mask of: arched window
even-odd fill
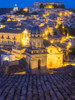
[[[52,50],[50,50],[50,53],[52,53]]]
[[[37,46],[40,47],[40,43],[39,42]]]
[[[14,44],[16,44],[16,41],[14,41]]]
[[[33,42],[33,47],[35,47],[35,42]]]
[[[15,35],[13,39],[16,40],[16,39]]]
[[[4,39],[3,34],[1,38]]]
[[[8,35],[7,39],[10,39]]]

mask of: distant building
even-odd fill
[[[16,3],[15,6],[13,9],[14,12],[18,11],[18,8]]]
[[[5,27],[0,28],[0,44],[5,45],[18,45],[27,46],[27,44],[29,41],[28,42],[29,38],[29,34],[25,32],[29,32],[30,31],[26,31],[25,27],[20,25],[19,26],[17,21],[11,22],[13,21],[10,21],[3,24],[7,26]],[[27,34],[28,34],[28,35],[27,36]]]
[[[64,3],[58,2],[40,2],[36,1],[35,3],[34,1],[34,6],[38,6],[37,7],[41,5],[41,4],[46,5],[44,6],[50,5],[48,8],[50,7],[51,9],[53,5],[55,5],[59,6],[64,5]]]

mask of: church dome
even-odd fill
[[[32,34],[40,34],[40,30],[39,26],[34,26],[36,27],[32,28],[31,33]]]

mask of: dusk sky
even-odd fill
[[[64,3],[67,9],[68,8],[75,8],[75,0],[0,0],[0,8],[13,8],[16,3],[20,9],[21,8],[28,6],[32,6],[34,2],[35,1],[48,2],[64,2]]]

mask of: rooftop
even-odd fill
[[[11,27],[7,26],[5,27],[0,29],[1,34],[2,32],[5,33],[22,33],[25,29],[25,27],[23,26],[13,26]]]
[[[1,79],[0,77],[0,100],[75,100],[75,97],[73,93],[72,94],[71,86],[71,82],[72,82],[75,80],[67,74],[66,73],[64,74],[57,74],[49,75],[51,74],[47,74],[27,75],[29,74],[23,75],[13,75],[7,76],[9,75],[3,75]]]

